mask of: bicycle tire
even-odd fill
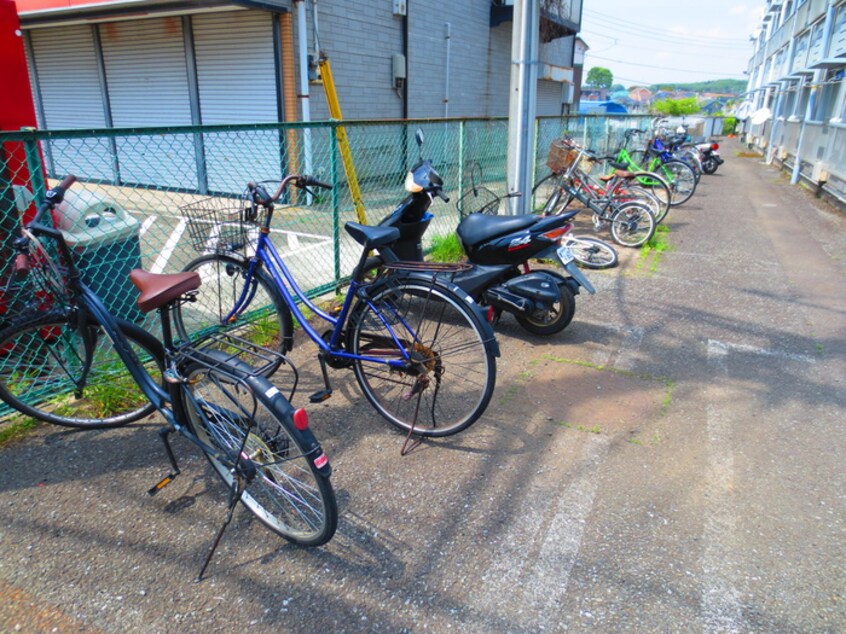
[[[85,429],[115,427],[127,424],[153,413],[154,407],[137,385],[100,325],[89,319],[81,328],[72,312],[56,310],[13,322],[0,332],[0,399],[24,414],[57,425]],[[132,322],[118,319],[119,329],[155,381],[163,385],[164,352],[162,344],[152,335]],[[93,344],[89,353],[80,329],[88,328]],[[83,381],[84,367],[90,366],[81,390],[77,386]]]
[[[664,204],[657,196],[647,189],[635,184],[624,183],[614,195],[615,202],[621,203],[630,202],[637,202],[646,205],[653,214],[656,224],[660,222],[659,217],[663,219],[670,205]]]
[[[658,198],[665,210],[662,217],[662,221],[666,216],[670,207],[673,206],[672,199],[672,191],[668,183],[660,175],[650,172],[641,171],[639,172],[634,172],[635,178],[637,185],[646,189]]]
[[[622,246],[635,248],[641,246],[651,239],[655,231],[655,220],[648,208],[638,203],[627,203],[616,209],[611,218],[610,223],[611,234],[614,241]]]
[[[251,279],[251,297],[244,312],[231,323],[223,324],[223,320],[233,307],[243,289],[248,264],[248,260],[221,254],[208,254],[195,259],[186,265],[182,271],[196,271],[200,273],[202,284],[196,293],[196,301],[177,304],[173,311],[175,329],[179,338],[188,341],[199,334],[211,331],[222,331],[245,338],[259,345],[286,353],[293,347],[293,323],[290,311],[272,278],[259,266]]]
[[[597,270],[611,268],[618,264],[618,255],[615,249],[610,245],[604,241],[597,238],[589,237],[572,237],[565,240],[564,245],[568,247],[578,264],[586,268]]]
[[[670,186],[672,193],[672,206],[678,206],[683,204],[689,200],[695,192],[697,184],[697,180],[692,168],[688,165],[680,161],[670,160],[662,164],[659,168],[659,175],[663,176]]]
[[[561,186],[562,175],[554,173],[550,173],[540,180],[533,186],[532,193],[532,213],[538,214],[549,215],[559,213],[566,204],[562,206],[560,203],[563,197],[563,192]]]
[[[409,371],[394,370],[385,364],[355,360],[353,366],[356,379],[369,402],[389,423],[404,431],[427,437],[441,437],[458,433],[473,424],[487,408],[494,390],[496,374],[495,354],[486,342],[480,315],[470,299],[443,285],[411,279],[393,279],[370,291],[367,300],[359,300],[351,313],[348,329],[347,348],[353,354],[399,360],[402,356],[386,325],[406,328],[406,332],[398,332],[404,348],[410,350],[417,361]],[[425,377],[419,381],[415,374]]]
[[[294,409],[283,395],[265,378],[257,375],[243,362],[235,361],[211,367],[203,364],[189,364],[184,370],[191,396],[181,398],[190,430],[204,443],[229,456],[236,455],[241,451],[249,456],[256,469],[255,476],[246,483],[240,502],[268,529],[295,544],[314,547],[327,543],[335,533],[338,521],[337,501],[328,475],[322,474],[315,463],[323,453],[310,452],[308,444],[293,423]],[[204,453],[215,471],[228,488],[232,489],[235,479],[232,469],[216,455]],[[233,378],[233,368],[238,378]]]

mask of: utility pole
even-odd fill
[[[510,79],[507,179],[508,193],[521,192],[522,196],[509,198],[509,214],[529,213],[533,180],[533,134],[536,109],[537,91],[540,12],[540,0],[515,0],[513,13],[512,56]]]

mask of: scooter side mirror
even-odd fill
[[[418,146],[418,162],[423,160],[422,148],[424,140],[424,136],[422,130],[423,129],[418,128],[415,133],[415,139]]]

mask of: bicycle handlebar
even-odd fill
[[[324,189],[332,189],[333,186],[318,180],[312,176],[304,175],[290,174],[283,179],[275,193],[271,197],[263,186],[252,181],[248,183],[247,187],[255,203],[265,206],[270,205],[279,199],[285,189],[291,184],[299,188],[304,188],[312,186]]]
[[[51,226],[46,225],[41,222],[43,215],[57,206],[63,201],[66,192],[77,180],[75,175],[69,174],[63,178],[60,183],[46,192],[44,199],[38,207],[35,215],[30,222],[26,224],[26,228],[34,235],[43,235],[55,240],[63,258],[72,266],[72,257],[62,231]],[[27,250],[28,239],[22,236],[15,240],[14,245],[20,252],[16,255],[13,264],[14,276],[20,279],[26,276],[31,271],[31,264]]]

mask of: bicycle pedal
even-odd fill
[[[314,393],[308,398],[311,403],[319,403],[326,400],[332,396],[332,389],[325,389]]]
[[[155,485],[147,491],[149,496],[154,496],[160,492],[160,491],[174,480],[178,474],[172,473],[169,474]]]

